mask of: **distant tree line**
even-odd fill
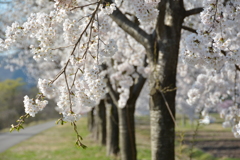
[[[21,78],[20,78],[13,80],[14,79],[9,79],[0,82],[0,130],[6,128],[10,128],[11,124],[14,124],[17,119],[22,115],[25,113],[23,103],[23,99],[24,95],[28,94],[29,95],[34,95],[38,92],[36,87],[30,88],[25,87],[25,84]],[[42,120],[46,119],[50,115],[56,117],[58,116],[57,112],[55,111],[54,107],[49,107],[41,113],[35,117],[37,120]],[[28,123],[32,121],[33,120],[29,119],[25,122]],[[51,106],[51,101],[50,104]]]

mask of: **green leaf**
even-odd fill
[[[14,131],[14,128],[10,128],[10,132]]]

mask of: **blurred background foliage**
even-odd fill
[[[23,103],[23,98],[25,95],[29,95],[32,99],[38,93],[38,89],[36,87],[32,87],[26,86],[26,83],[20,78],[16,78],[18,79],[7,79],[3,81],[0,82],[0,130],[6,128],[10,128],[11,124],[14,124],[15,122],[20,116],[25,114]],[[45,120],[49,119],[49,117],[54,118],[55,118],[60,115],[55,111],[53,102],[51,101],[50,100],[48,107],[47,107],[38,115],[34,118],[30,118],[25,122],[28,123],[32,121]]]

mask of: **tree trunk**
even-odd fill
[[[107,112],[107,118],[106,116],[107,122],[107,137],[106,143],[107,155],[109,156],[114,155],[112,156],[117,156],[119,152],[119,132],[118,123],[119,125],[118,118],[118,113],[116,105],[112,102],[110,95],[105,102],[105,104]]]
[[[175,157],[174,150],[174,146],[175,132],[173,119],[170,114],[165,104],[164,99],[159,91],[155,92],[157,93],[151,95],[150,102],[150,107],[151,107],[150,111],[151,131],[151,142],[152,160],[174,160],[174,155]],[[164,95],[174,117],[175,113],[175,109],[174,107],[175,101],[175,91],[173,91],[168,93],[164,93]]]
[[[120,147],[121,160],[136,160],[137,158],[136,142],[135,135],[135,124],[134,117],[136,101],[139,96],[142,89],[146,80],[146,79],[141,76],[140,76],[136,83],[130,88],[130,95],[126,105],[124,108],[118,108],[119,121]]]
[[[95,107],[94,125],[94,133],[93,133],[95,140],[100,141],[98,142],[102,145],[106,145],[106,110],[104,102],[104,100],[101,100],[98,106]]]
[[[88,112],[87,116],[88,120],[88,128],[89,132],[91,132],[92,134],[94,127],[94,108],[92,108],[92,110]]]
[[[157,7],[160,12],[157,18],[157,22],[155,30],[151,35],[147,33],[136,24],[128,19],[120,10],[116,9],[110,16],[123,30],[134,38],[138,42],[144,46],[147,52],[148,60],[151,73],[149,77],[150,93],[150,102],[151,124],[152,160],[174,160],[174,143],[175,133],[174,126],[175,106],[176,84],[176,71],[178,59],[179,47],[182,24],[185,16],[188,16],[199,13],[203,9],[199,9],[188,12],[185,11],[184,7],[183,0],[161,0]],[[121,113],[119,113],[119,122],[122,123],[120,117]],[[167,105],[170,109],[168,111]],[[124,111],[118,110],[124,113]],[[111,0],[106,1],[111,2]]]
[[[158,22],[156,28],[156,34],[154,38],[153,52],[149,56],[149,62],[152,72],[149,77],[150,93],[150,100],[151,142],[152,160],[175,160],[174,140],[175,142],[175,106],[176,84],[176,72],[178,60],[179,47],[181,31],[181,27],[183,22],[185,12],[182,1],[162,0],[159,5],[159,9],[161,13],[158,18]]]
[[[136,160],[136,154],[135,129],[134,116],[135,106],[136,105],[128,104],[123,108],[118,108],[119,121],[120,147],[121,148],[120,152],[121,156],[121,160]]]
[[[130,87],[130,93],[129,98],[125,107],[123,108],[118,108],[119,129],[119,138],[120,150],[121,160],[136,160],[136,152],[135,131],[135,127],[134,116],[136,100],[137,100],[146,80],[144,77],[140,76],[139,75],[139,79],[135,79],[135,83],[134,85]],[[114,90],[113,89],[110,83],[109,79],[107,79],[107,84],[109,91],[109,95],[110,95],[113,102],[116,106],[118,105],[119,93],[118,93]]]

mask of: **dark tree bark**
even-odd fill
[[[162,0],[159,5],[159,10],[164,13],[159,15],[157,24],[156,29],[156,34],[154,37],[155,45],[152,54],[149,54],[149,63],[152,71],[153,71],[149,78],[150,90],[150,99],[151,133],[151,142],[152,160],[174,160],[175,158],[174,146],[175,132],[175,106],[176,84],[176,73],[178,60],[179,46],[181,35],[181,28],[184,18],[185,12],[182,1]]]
[[[119,122],[120,145],[120,148],[121,160],[136,160],[137,158],[136,142],[135,133],[135,124],[134,117],[136,101],[139,96],[142,89],[146,80],[146,79],[141,76],[140,76],[138,80],[130,89],[130,97],[125,107],[123,108],[118,108]]]
[[[136,148],[135,131],[134,114],[135,108],[135,104],[128,104],[123,108],[118,108],[119,122],[119,129],[120,139],[120,143],[121,151],[120,149],[121,155],[121,160],[136,160],[136,155],[137,153]]]
[[[101,100],[98,106],[95,107],[94,124],[93,135],[95,139],[96,140],[102,145],[106,145],[106,110],[104,100]]]
[[[87,116],[88,120],[88,128],[89,132],[91,132],[92,134],[94,127],[94,108],[91,108],[93,109],[89,112],[88,112]]]
[[[111,95],[107,95],[107,97],[105,101],[105,103],[107,114],[106,118],[107,120],[107,129],[106,127],[107,135],[106,145],[107,151],[107,155],[109,156],[114,155],[112,156],[117,156],[119,152],[119,132],[118,123],[119,125],[118,114],[117,107],[113,102],[110,96]]]
[[[143,87],[146,80],[146,79],[141,76],[139,76],[139,78],[135,81],[134,85],[130,88],[130,92],[129,99],[127,102],[126,106],[122,108],[118,108],[119,128],[119,134],[120,154],[121,160],[136,160],[137,158],[136,144],[135,135],[135,128],[134,117],[135,107],[136,101]],[[113,89],[109,81],[107,81],[107,84],[111,98],[116,106],[118,105],[119,94],[114,90]]]

